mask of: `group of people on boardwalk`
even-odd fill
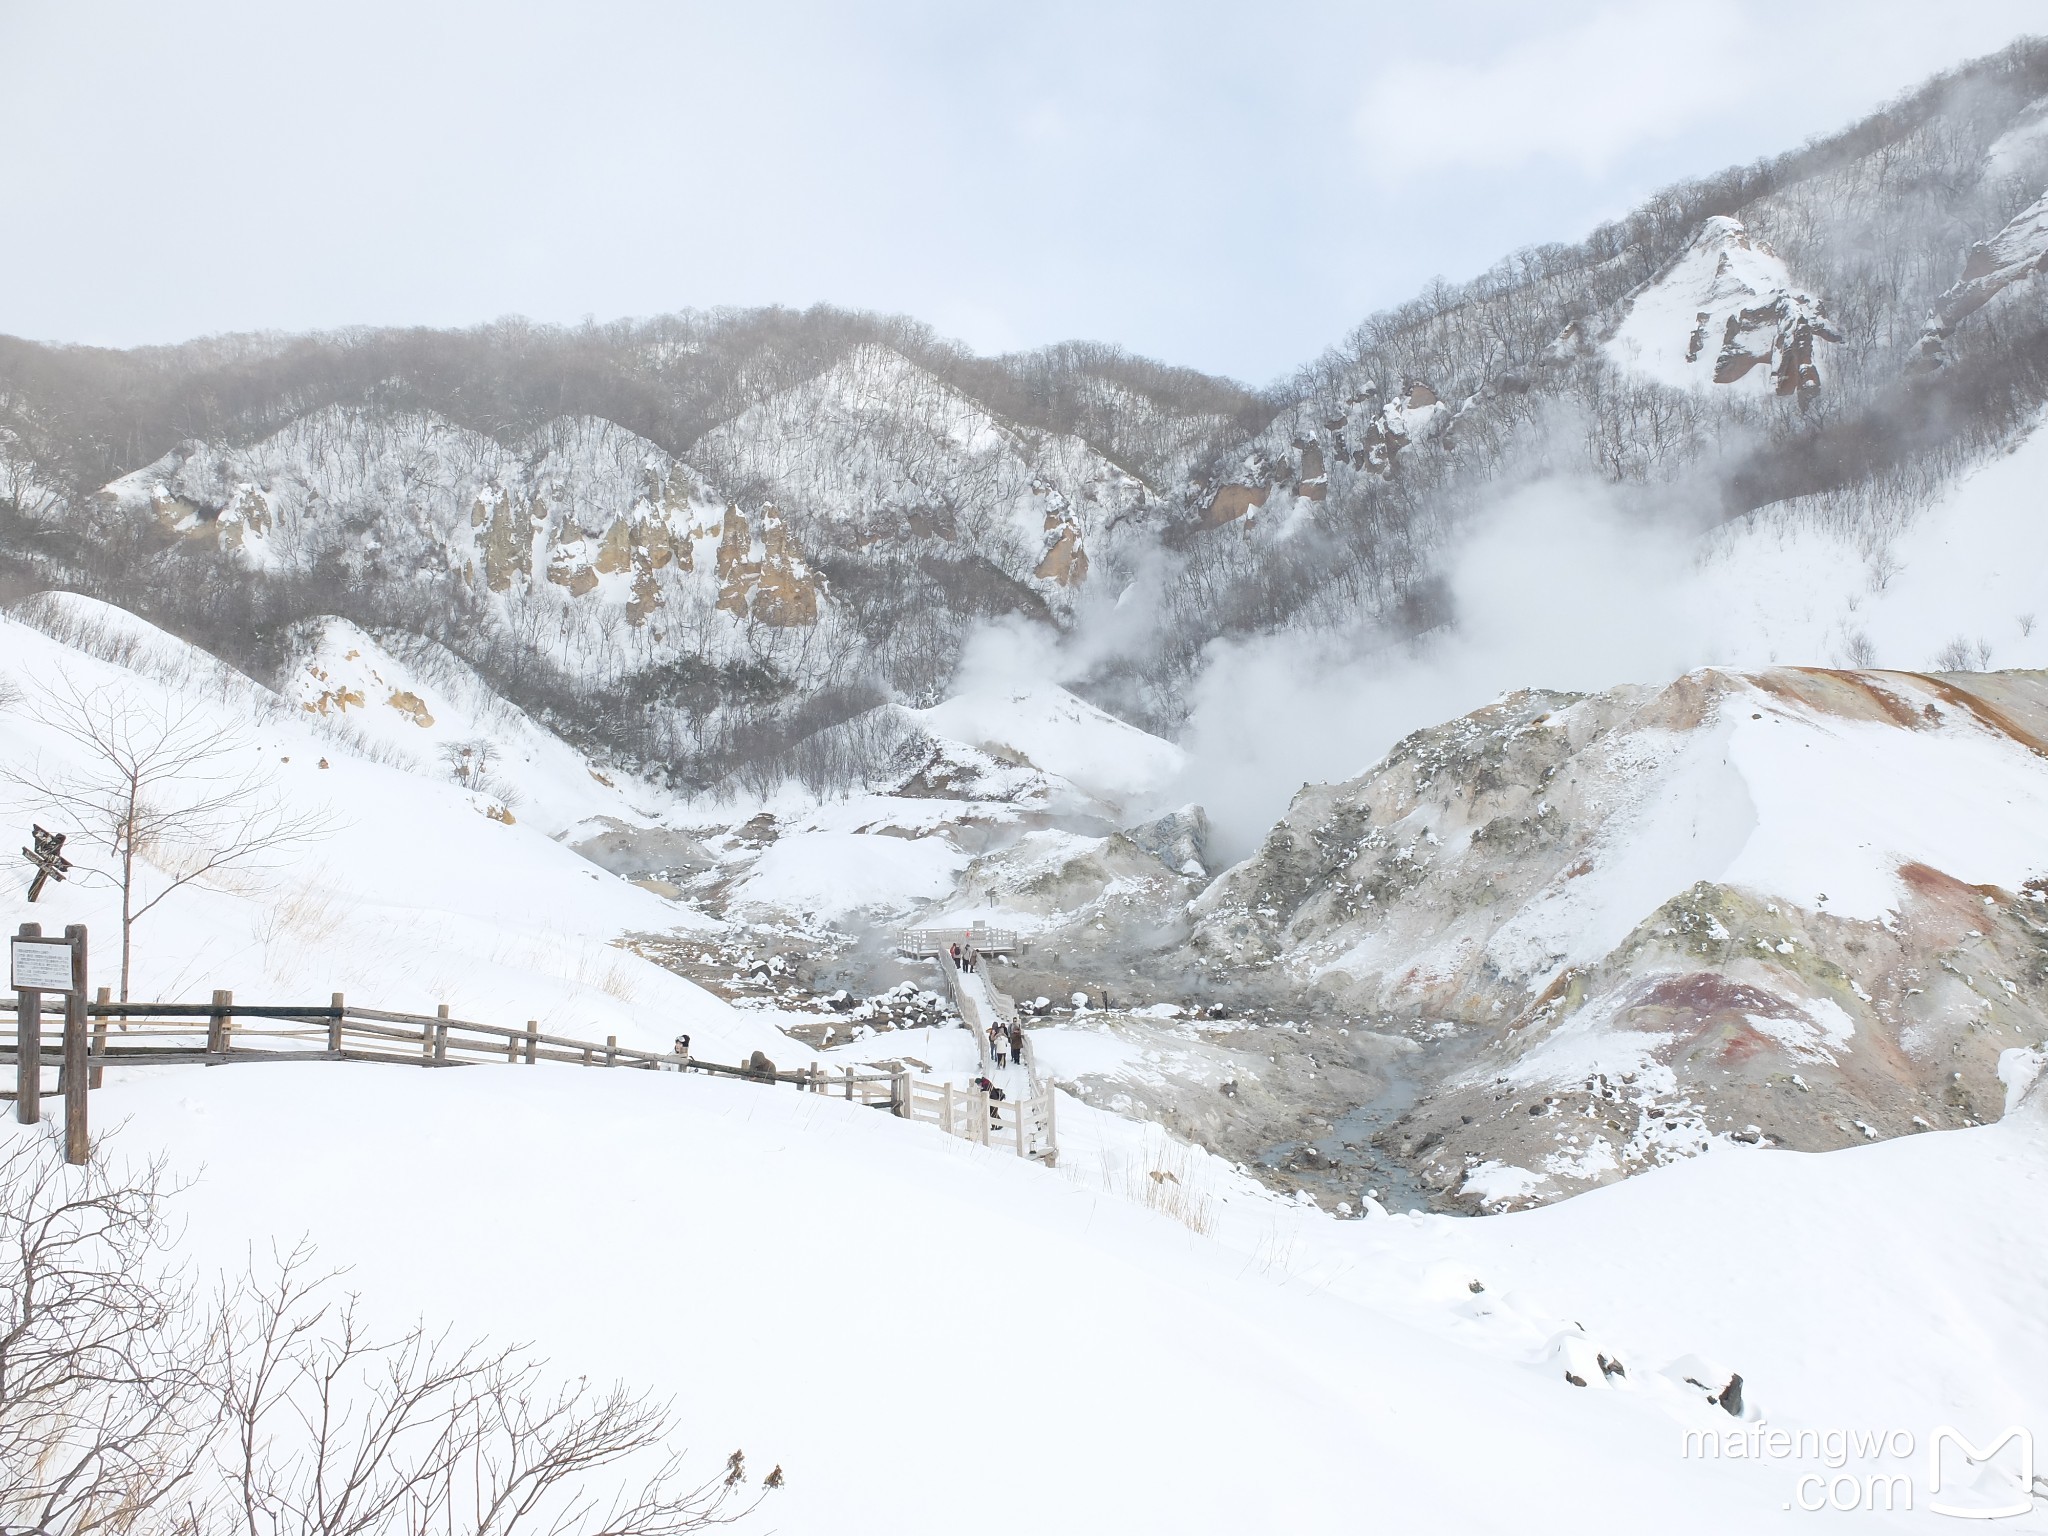
[[[957,969],[971,973],[978,969],[982,953],[970,942],[964,946],[959,943],[952,944],[950,951],[951,958]]]
[[[990,1051],[996,1067],[1001,1070],[1012,1063],[1023,1066],[1023,1032],[1020,1024],[999,1022],[988,1027],[987,1035]]]

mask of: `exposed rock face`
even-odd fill
[[[729,505],[722,522],[716,560],[719,583],[718,610],[776,628],[808,627],[817,621],[820,583],[795,548],[785,523],[772,505],[763,512],[757,537],[746,515]]]
[[[1144,824],[1126,829],[1125,834],[1134,844],[1157,859],[1168,868],[1188,877],[1197,878],[1204,876],[1208,863],[1209,820],[1202,806],[1190,804]]]
[[[1943,342],[1950,330],[2013,284],[2048,272],[2048,195],[2026,208],[1990,239],[1971,246],[1961,277],[1938,301],[1922,346],[1924,361],[1939,362]]]
[[[1388,1133],[1440,1199],[1495,1205],[1552,1197],[1733,1136],[1813,1149],[1995,1117],[2001,1108],[2000,1056],[2048,1033],[2048,910],[2031,878],[2048,869],[2048,827],[2008,807],[2048,801],[2048,675],[1848,673],[1785,669],[1758,674],[1696,673],[1662,690],[1631,688],[1585,698],[1528,692],[1407,740],[1363,779],[1305,790],[1256,856],[1219,879],[1195,904],[1194,957],[1266,973],[1330,1010],[1401,1026],[1466,1058]],[[1999,812],[1981,813],[1969,796],[1995,797]]]
[[[1218,487],[1211,498],[1204,519],[1205,526],[1213,528],[1222,526],[1243,517],[1249,512],[1264,505],[1270,494],[1270,487],[1227,483]]]
[[[1606,351],[1625,370],[1675,387],[1704,388],[1762,380],[1771,393],[1788,396],[1819,390],[1823,371],[1817,343],[1842,341],[1819,299],[1797,287],[1784,263],[1734,218],[1719,216],[1707,220],[1680,260],[1632,301]]]

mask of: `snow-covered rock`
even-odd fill
[[[1634,298],[1606,347],[1607,355],[1627,373],[1677,388],[1701,390],[1737,384],[1749,391],[1790,395],[1819,389],[1823,378],[1821,343],[1841,342],[1821,301],[1796,285],[1784,262],[1731,216],[1709,218],[1676,263]]]
[[[1952,327],[2013,284],[2048,271],[2048,196],[2044,196],[2022,211],[1994,236],[1971,246],[1960,279],[1937,303],[1937,324],[1944,329]]]

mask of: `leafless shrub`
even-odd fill
[[[733,1522],[754,1506],[743,1497],[744,1455],[735,1451],[721,1471],[706,1478],[685,1477],[682,1457],[667,1447],[675,1422],[670,1408],[620,1385],[600,1389],[586,1379],[550,1388],[541,1363],[514,1350],[473,1343],[460,1346],[419,1326],[382,1338],[366,1323],[356,1297],[330,1299],[331,1278],[312,1273],[310,1250],[302,1246],[279,1259],[272,1275],[250,1277],[224,1297],[226,1435],[222,1436],[226,1480],[245,1513],[237,1525],[248,1536],[593,1536],[665,1536]],[[650,1462],[639,1477],[613,1493],[593,1487],[592,1475]]]
[[[2030,637],[2036,622],[2036,615],[2031,612],[2018,615],[2016,621],[2022,638]]]
[[[13,1141],[0,1156],[0,1530],[18,1536],[671,1536],[737,1522],[755,1507],[741,1451],[706,1475],[689,1475],[672,1444],[672,1409],[622,1385],[550,1384],[542,1363],[511,1348],[455,1343],[420,1326],[380,1337],[353,1296],[334,1297],[332,1276],[316,1274],[305,1244],[223,1286],[204,1306],[172,1259],[167,1203],[177,1192],[159,1165],[117,1172],[98,1146],[84,1167],[67,1167],[57,1137],[40,1133]],[[783,1486],[779,1466],[761,1488]]]
[[[1955,672],[1977,670],[1977,649],[1965,637],[1957,636],[1946,644],[1934,658],[1933,666],[1936,671]]]
[[[489,796],[508,807],[519,805],[521,797],[516,787],[492,770],[497,748],[486,737],[446,743],[440,749],[441,760],[455,782],[470,790]]]
[[[1874,666],[1876,661],[1876,647],[1866,632],[1858,630],[1849,633],[1845,640],[1844,655],[1850,668],[1861,670]]]
[[[47,1128],[11,1141],[0,1155],[0,1531],[29,1533],[199,1533],[194,1506],[205,1501],[206,1452],[221,1421],[213,1330],[193,1306],[171,1263],[163,1203],[175,1190],[159,1164],[115,1176],[98,1156],[76,1169],[65,1164],[61,1142]]]

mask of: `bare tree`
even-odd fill
[[[750,1494],[744,1455],[735,1450],[712,1475],[691,1479],[671,1444],[671,1409],[623,1386],[548,1385],[542,1364],[521,1352],[478,1343],[457,1347],[421,1326],[380,1338],[366,1325],[355,1296],[329,1301],[333,1277],[315,1274],[306,1244],[197,1303],[188,1275],[173,1264],[166,1203],[177,1192],[160,1165],[117,1171],[99,1145],[82,1169],[66,1166],[56,1137],[38,1132],[0,1152],[0,1536],[678,1536],[740,1521],[783,1479],[779,1466]]]
[[[599,1389],[584,1379],[550,1390],[539,1362],[512,1349],[455,1344],[418,1326],[381,1340],[368,1328],[355,1297],[326,1301],[330,1278],[311,1274],[309,1250],[302,1246],[278,1260],[275,1275],[247,1280],[222,1307],[230,1321],[227,1380],[231,1431],[227,1473],[241,1506],[235,1528],[244,1536],[666,1536],[731,1523],[754,1507],[742,1494],[745,1457],[736,1451],[718,1474],[698,1481],[684,1477],[681,1457],[665,1448],[674,1426],[671,1410],[621,1385]],[[635,1485],[606,1494],[592,1486],[593,1473],[650,1462]]]
[[[13,1141],[0,1156],[0,1531],[9,1536],[117,1536],[129,1532],[198,1533],[209,1443],[222,1418],[213,1329],[193,1308],[169,1260],[163,1201],[172,1190],[159,1164],[115,1177],[97,1155],[80,1168],[68,1167],[56,1136],[40,1132]]]
[[[38,687],[23,708],[28,715],[72,744],[79,761],[54,768],[39,762],[11,775],[36,808],[69,822],[82,842],[105,852],[110,867],[88,871],[118,888],[121,904],[120,999],[129,1000],[134,926],[178,889],[228,873],[274,867],[296,846],[331,829],[325,817],[295,813],[282,800],[269,773],[252,761],[253,744],[221,732],[214,717],[174,695],[152,697],[110,684],[87,685],[61,673]]]

